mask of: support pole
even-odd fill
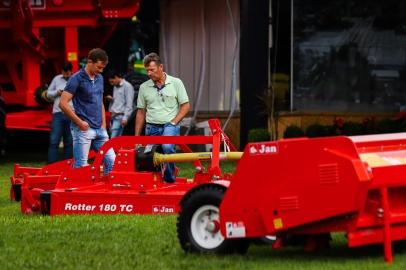
[[[24,100],[23,104],[28,107],[37,105],[33,97],[35,92],[36,88],[40,86],[41,83],[40,78],[40,61],[37,55],[32,52],[32,50],[24,49],[22,52],[22,60],[23,76],[22,81],[23,87],[16,90],[23,96]],[[39,28],[33,28],[32,33],[37,37],[39,37]]]
[[[388,198],[388,192],[387,188],[381,188],[380,190],[381,200],[383,211],[383,221],[384,225],[383,230],[384,254],[384,258],[386,262],[391,263],[392,263],[393,259],[392,252],[392,242],[391,238],[390,219],[390,212]]]
[[[219,130],[215,129],[217,130],[212,130],[213,136],[212,155],[212,159],[211,166],[209,170],[214,176],[220,176],[221,174],[220,166],[219,166],[220,146],[220,139],[221,139]]]
[[[248,141],[248,134],[249,130],[257,128],[267,128],[266,105],[262,98],[268,89],[268,76],[270,76],[268,69],[269,47],[268,49],[269,27],[269,0],[240,0],[240,90],[241,127],[240,130],[240,148],[243,149]]]

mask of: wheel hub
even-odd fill
[[[214,221],[209,221],[207,224],[206,229],[207,231],[213,233],[217,233],[219,231],[220,227],[220,225],[218,221],[216,220],[212,220]]]
[[[205,249],[213,249],[221,245],[225,238],[221,235],[219,219],[219,212],[218,207],[211,205],[204,205],[197,209],[193,215],[190,226],[191,226],[191,233],[194,240],[198,245]]]

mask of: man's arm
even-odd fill
[[[124,90],[125,96],[125,109],[123,118],[121,122],[122,126],[125,126],[127,123],[128,119],[132,113],[134,109],[134,90],[133,88],[129,83],[127,88],[127,85]]]
[[[47,90],[46,95],[48,99],[54,100],[57,96],[61,95],[61,91],[58,91],[58,89],[56,89],[56,76],[52,81]]]
[[[69,104],[70,101],[72,100],[73,96],[72,94],[66,91],[63,91],[60,102],[59,106],[60,108],[67,117],[81,129],[79,130],[85,131],[89,129],[89,124],[78,117]]]
[[[190,108],[190,105],[188,96],[185,87],[183,83],[180,79],[178,79],[175,84],[177,93],[177,98],[180,105],[179,110],[176,116],[171,121],[171,123],[176,125],[185,117],[188,112]]]
[[[171,124],[172,123],[176,125],[185,117],[188,112],[190,108],[190,104],[191,103],[187,102],[180,105],[179,111],[175,118],[171,120]]]
[[[136,116],[135,131],[135,136],[140,136],[141,134],[141,132],[145,122],[145,109],[139,108],[138,108]]]

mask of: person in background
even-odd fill
[[[110,103],[109,110],[111,113],[110,132],[111,138],[117,137],[122,135],[124,128],[127,124],[128,120],[134,109],[134,89],[132,85],[124,79],[122,75],[118,72],[112,69],[109,74],[109,82],[113,87],[113,96],[109,95],[105,97]]]
[[[61,67],[62,71],[60,75],[55,76],[52,81],[46,92],[46,95],[49,100],[53,100],[52,120],[51,125],[51,129],[49,141],[48,156],[48,163],[53,163],[58,161],[58,152],[59,146],[61,139],[63,139],[64,153],[63,157],[66,159],[72,158],[72,137],[70,129],[70,119],[63,113],[59,107],[60,97],[66,84],[72,73],[72,65],[70,62],[66,62]],[[71,101],[68,105],[72,107]]]
[[[72,120],[71,129],[73,140],[73,150],[74,168],[87,166],[88,156],[91,147],[96,151],[109,139],[106,129],[106,125],[105,110],[103,102],[104,82],[102,73],[108,62],[108,57],[106,52],[98,47],[89,52],[86,66],[71,76],[61,96],[60,109]],[[115,158],[115,154],[113,149],[109,149],[105,154],[103,162],[105,166],[104,171],[106,175],[112,170]],[[72,99],[74,110],[68,105]]]
[[[180,136],[180,128],[179,123],[188,112],[190,108],[188,96],[184,85],[180,79],[171,76],[165,73],[159,56],[155,53],[150,53],[144,57],[143,61],[149,80],[141,84],[137,101],[137,110],[135,130],[135,135],[139,136],[146,121],[145,131],[145,135],[154,136]],[[175,180],[174,174],[175,168],[175,163],[166,163],[164,166],[163,180],[172,184]],[[163,153],[168,154],[175,153],[175,145],[171,144],[162,144]]]

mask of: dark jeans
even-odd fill
[[[169,123],[166,123],[166,124],[162,126],[158,126],[150,124],[147,123],[146,126],[145,130],[145,134],[148,136],[179,136],[180,134],[180,126],[178,125],[173,125]],[[174,174],[175,170],[175,163],[171,162],[172,163],[165,163],[164,180],[165,181],[171,183],[175,182],[175,178]],[[172,154],[176,152],[175,145],[173,144],[163,144],[162,147],[164,154]]]
[[[62,112],[58,112],[53,114],[52,119],[50,136],[48,154],[48,163],[52,163],[58,161],[58,153],[59,143],[63,137],[64,151],[64,159],[72,158],[73,151],[72,144],[72,137],[70,129],[70,120]]]

